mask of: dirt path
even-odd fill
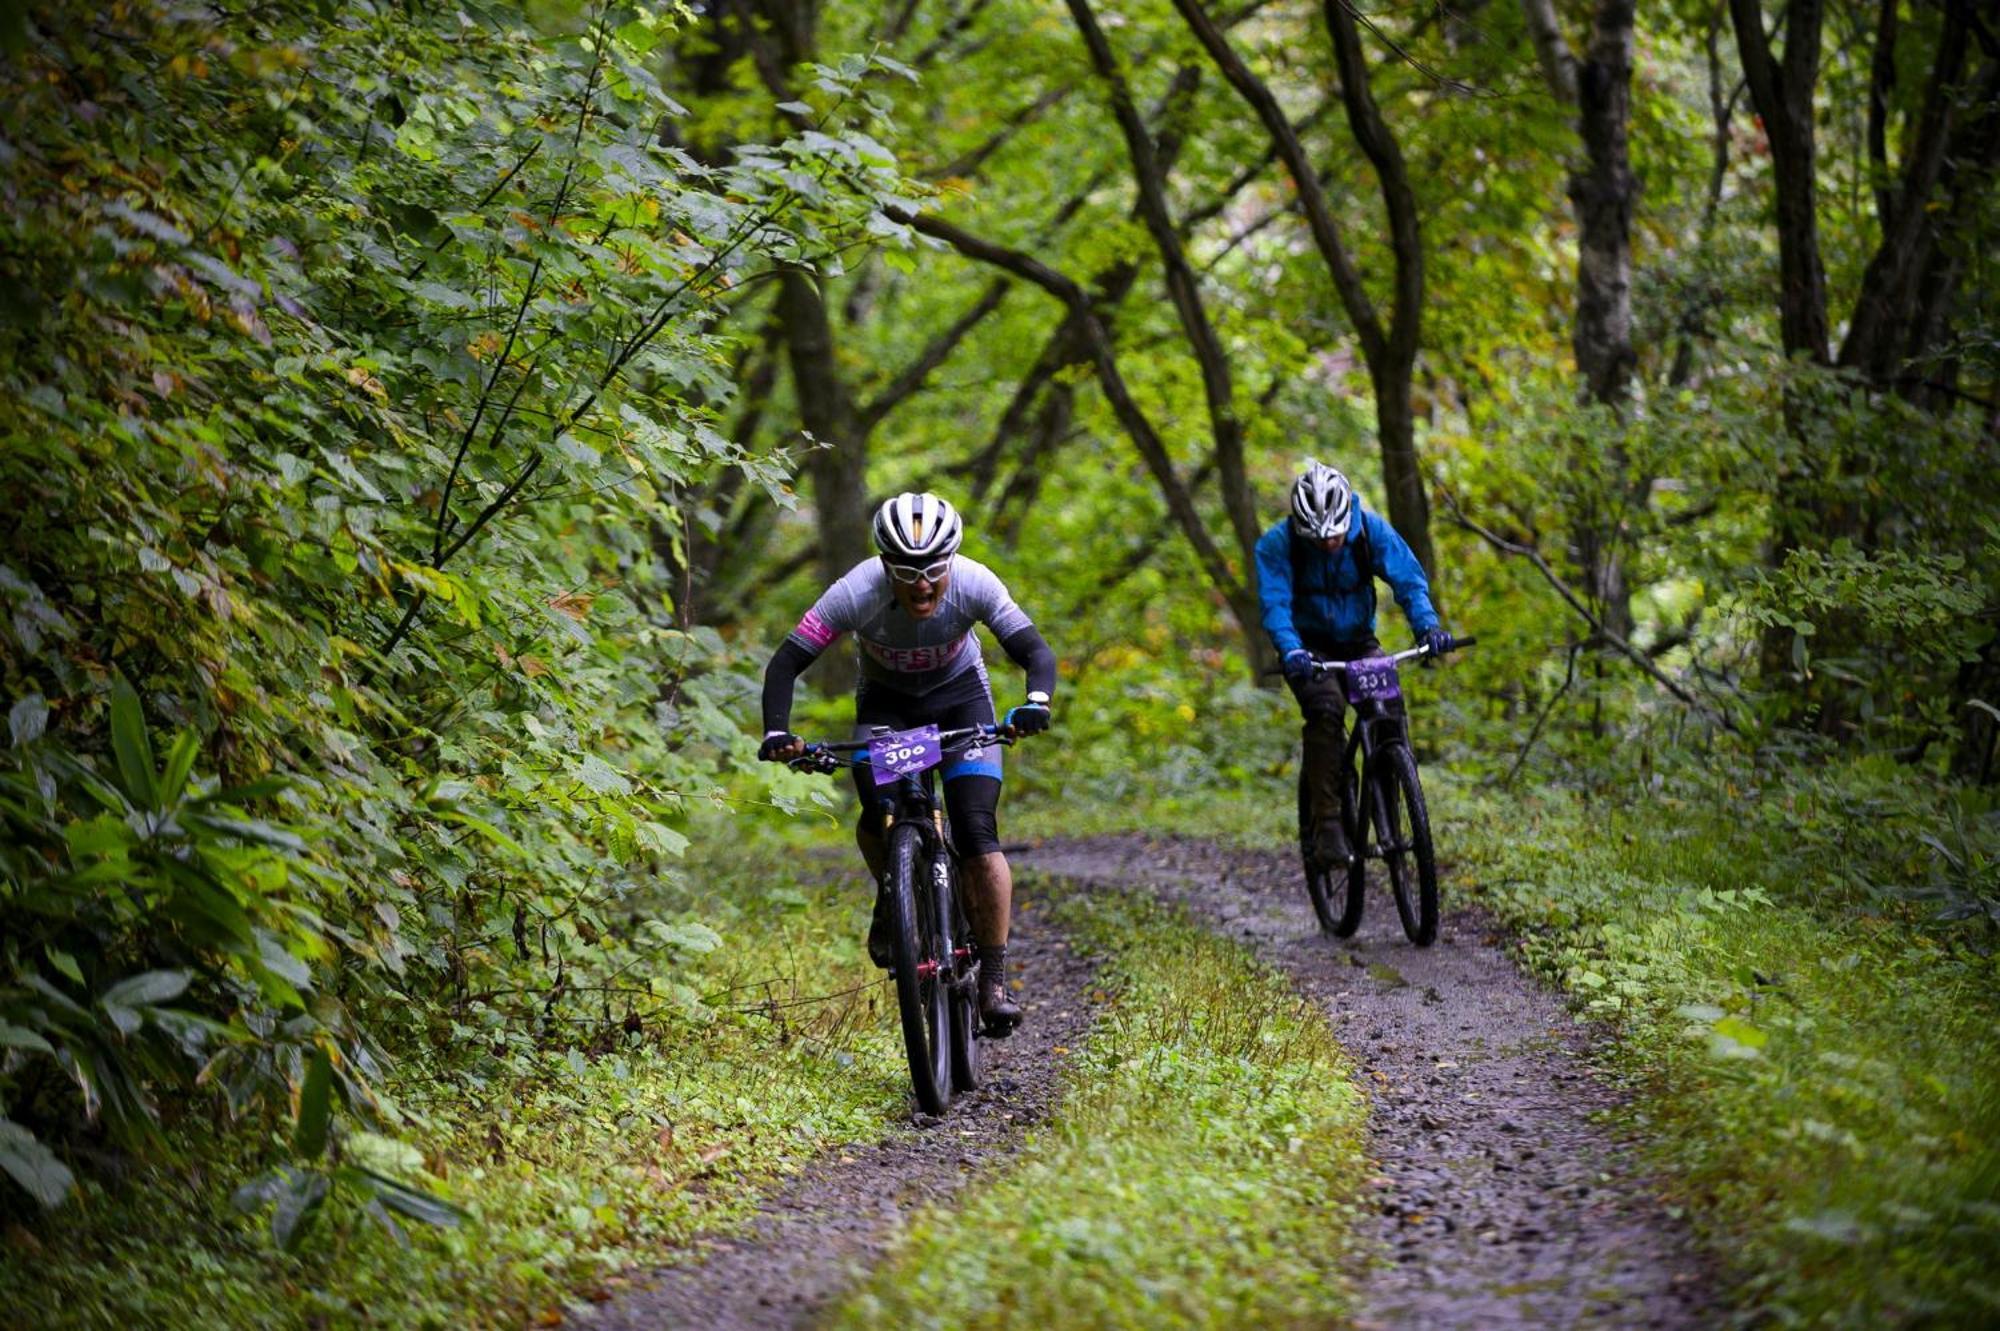
[[[1404,940],[1391,899],[1371,895],[1361,932],[1344,944],[1318,934],[1292,856],[1228,851],[1203,843],[1126,837],[1059,843],[1009,853],[1021,869],[1153,891],[1255,948],[1318,1000],[1371,1085],[1371,1148],[1378,1160],[1376,1232],[1385,1260],[1362,1277],[1362,1327],[1683,1327],[1707,1324],[1708,1274],[1682,1227],[1670,1220],[1630,1164],[1631,1151],[1592,1115],[1616,1102],[1614,1093],[1587,1063],[1587,1038],[1555,999],[1510,963],[1478,914],[1447,909],[1437,944],[1421,951]]]
[[[1010,1039],[987,1044],[988,1085],[956,1103],[944,1121],[918,1120],[879,1144],[851,1148],[810,1167],[767,1202],[747,1229],[692,1251],[678,1264],[635,1279],[626,1291],[572,1324],[593,1331],[736,1331],[804,1326],[876,1259],[904,1220],[915,1208],[947,1198],[969,1175],[1011,1151],[1022,1131],[1051,1113],[1060,1098],[1060,1049],[1072,1048],[1085,1036],[1090,1006],[1084,999],[1092,971],[1026,900],[1017,917],[1011,959],[1020,962],[1028,1019]]]

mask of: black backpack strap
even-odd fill
[[[1361,576],[1368,603],[1368,618],[1371,623],[1375,621],[1378,605],[1376,579],[1384,574],[1376,564],[1373,547],[1363,515],[1357,511],[1355,524],[1359,531],[1353,543],[1355,560]]]

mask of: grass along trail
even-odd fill
[[[961,1099],[944,1121],[916,1120],[880,1141],[826,1154],[766,1200],[748,1223],[691,1246],[673,1266],[610,1282],[613,1297],[571,1324],[606,1331],[661,1327],[1070,1326],[1174,1327],[1248,1325],[1689,1327],[1709,1320],[1710,1274],[1598,1116],[1616,1097],[1590,1065],[1584,1029],[1500,951],[1479,914],[1448,913],[1437,946],[1419,951],[1404,941],[1389,900],[1374,900],[1359,938],[1339,943],[1319,936],[1289,856],[1183,841],[1108,836],[1014,849],[1024,879],[1017,936],[1031,1020],[994,1054],[989,1088]]]
[[[1404,940],[1390,898],[1373,895],[1358,937],[1340,943],[1319,935],[1291,855],[1230,850],[1205,843],[1125,836],[1050,843],[1015,853],[1020,868],[1087,884],[1147,891],[1253,948],[1315,1000],[1360,1068],[1370,1095],[1370,1150],[1379,1171],[1372,1190],[1373,1221],[1359,1222],[1383,1259],[1359,1277],[1357,1317],[1361,1326],[1689,1326],[1704,1323],[1711,1280],[1682,1225],[1669,1218],[1613,1133],[1595,1120],[1616,1096],[1590,1069],[1585,1037],[1554,996],[1523,975],[1495,945],[1482,916],[1448,909],[1436,945],[1418,950]]]
[[[1033,903],[1024,901],[1016,919],[1011,961],[1020,976],[1028,1019],[1008,1040],[986,1042],[986,1086],[956,1101],[943,1121],[920,1117],[878,1142],[847,1148],[810,1166],[764,1202],[746,1226],[696,1246],[674,1265],[615,1282],[613,1298],[570,1323],[594,1331],[642,1331],[697,1326],[718,1331],[811,1325],[832,1297],[866,1272],[914,1209],[948,1201],[972,1175],[1006,1157],[1030,1128],[1047,1118],[1060,1096],[1062,1059],[1084,1038],[1092,1016],[1089,992],[1093,970]]]

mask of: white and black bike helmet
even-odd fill
[[[935,494],[906,492],[883,502],[873,519],[873,538],[878,549],[892,561],[900,563],[928,563],[954,555],[961,544],[964,529],[960,516],[951,504]]]
[[[1295,530],[1302,538],[1318,541],[1347,536],[1355,513],[1353,491],[1347,478],[1336,469],[1314,461],[1294,483],[1291,498],[1292,522]]]

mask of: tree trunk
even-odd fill
[[[1782,63],[1774,60],[1764,29],[1760,0],[1728,0],[1750,96],[1769,140],[1773,170],[1781,271],[1780,304],[1781,337],[1785,351],[1823,365],[1830,364],[1826,287],[1817,234],[1815,141],[1813,101],[1818,72],[1824,0],[1793,0],[1786,13],[1787,30]]]
[[[818,562],[822,580],[829,584],[869,555],[866,473],[867,451],[852,397],[837,372],[829,316],[812,275],[792,269],[780,278],[779,310],[784,323],[796,399],[803,427],[819,445],[807,459],[818,529]],[[852,684],[853,666],[847,654],[840,654],[817,671],[835,688]]]
[[[1880,242],[1867,267],[1838,363],[1859,370],[1875,383],[1891,382],[1901,370],[1909,325],[1920,305],[1919,277],[1940,237],[1938,215],[1932,206],[1933,196],[1949,169],[1947,153],[1961,146],[1959,131],[1968,120],[1963,104],[1974,91],[1964,74],[1971,16],[1969,0],[1949,0],[1923,108],[1909,154],[1894,190],[1883,189],[1880,206],[1886,206]]]
[[[1553,96],[1574,109],[1584,159],[1572,168],[1568,189],[1578,226],[1577,307],[1571,336],[1583,400],[1608,407],[1622,428],[1636,359],[1631,339],[1631,217],[1638,185],[1629,165],[1628,135],[1635,0],[1599,0],[1585,59],[1577,62],[1559,28],[1551,0],[1523,0],[1523,11]],[[1629,639],[1632,623],[1624,558],[1623,513],[1645,502],[1646,480],[1633,477],[1622,439],[1613,437],[1604,460],[1605,483],[1588,495],[1576,523],[1571,552],[1607,630]],[[1582,459],[1581,473],[1590,475],[1597,459]]]
[[[1341,69],[1341,96],[1352,130],[1376,170],[1387,208],[1396,269],[1391,327],[1386,331],[1338,232],[1317,173],[1271,91],[1240,58],[1198,0],[1172,0],[1212,60],[1262,122],[1297,191],[1313,242],[1328,270],[1368,369],[1376,397],[1378,436],[1389,516],[1428,572],[1435,570],[1427,497],[1413,441],[1414,416],[1409,401],[1420,326],[1423,279],[1421,239],[1414,201],[1400,153],[1372,98],[1353,20],[1339,0],[1328,0],[1327,19]]]
[[[1569,190],[1579,223],[1578,304],[1573,340],[1578,369],[1590,398],[1623,415],[1635,358],[1631,338],[1631,268],[1630,229],[1637,184],[1629,166],[1628,135],[1635,0],[1602,0],[1598,7],[1591,46],[1577,73],[1578,123],[1587,158],[1584,169],[1572,175]]]
[[[1431,535],[1429,501],[1414,443],[1411,397],[1414,365],[1420,339],[1424,276],[1424,261],[1418,211],[1400,150],[1373,97],[1356,22],[1345,0],[1325,0],[1323,10],[1335,47],[1342,97],[1352,132],[1374,168],[1387,211],[1394,264],[1392,314],[1379,363],[1371,357],[1370,369],[1376,396],[1378,435],[1390,519],[1428,573],[1435,575],[1436,565]]]
[[[1109,45],[1086,0],[1066,0],[1095,68],[1108,90],[1115,119],[1126,143],[1138,193],[1139,211],[1162,259],[1169,296],[1199,367],[1221,476],[1225,511],[1236,539],[1246,581],[1254,581],[1253,550],[1260,531],[1247,479],[1240,424],[1235,413],[1229,358],[1207,315],[1195,273],[1188,263],[1166,200],[1166,174]]]

